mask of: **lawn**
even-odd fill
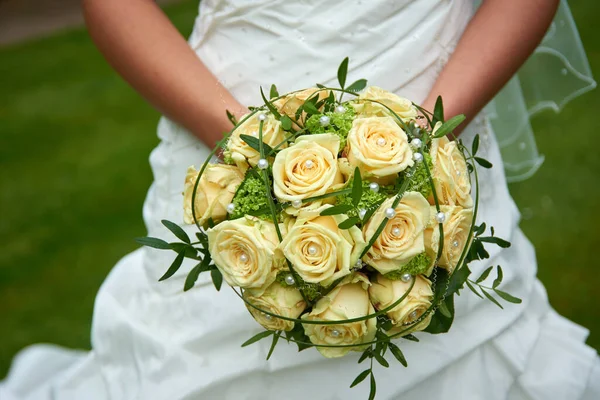
[[[141,215],[142,202],[152,179],[147,156],[157,142],[155,132],[158,114],[114,74],[95,49],[85,30],[77,30],[0,51],[0,211],[0,241],[2,248],[0,255],[0,377],[4,376],[15,353],[29,343],[48,342],[76,348],[89,348],[89,334],[94,297],[104,278],[119,258],[136,247],[132,238],[145,232]],[[600,296],[595,289],[599,275],[594,268],[598,243],[600,189],[597,185],[600,163],[592,142],[596,137],[595,113],[600,109],[600,92],[592,92],[574,101],[559,115],[549,112],[536,117],[534,122],[540,150],[546,157],[546,163],[533,179],[510,186],[519,206],[526,213],[521,226],[537,247],[540,277],[548,289],[551,302],[560,313],[592,330],[588,344],[600,349]],[[600,10],[599,3],[589,0],[572,5],[596,76],[600,76],[600,39],[594,22]],[[168,7],[168,14],[185,35],[190,32],[196,10],[194,0]]]

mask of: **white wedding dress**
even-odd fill
[[[261,329],[232,291],[225,287],[218,294],[207,277],[202,277],[191,292],[181,291],[189,266],[167,281],[157,282],[175,255],[144,247],[124,257],[111,272],[96,297],[92,333],[92,352],[71,351],[48,345],[34,345],[17,355],[7,379],[0,384],[0,400],[43,399],[125,399],[367,399],[368,382],[351,389],[349,385],[365,366],[357,364],[358,353],[339,359],[324,359],[314,348],[298,353],[295,345],[280,342],[270,361],[265,360],[270,342],[264,341],[242,349],[239,345]],[[316,83],[335,84],[337,67],[345,55],[350,57],[349,81],[360,78],[419,102],[425,97],[473,14],[473,0],[328,1],[204,0],[190,43],[202,60],[241,103],[252,105],[261,103],[258,88],[275,83],[281,92],[312,86]],[[497,235],[513,242],[509,249],[492,248],[490,260],[472,266],[476,277],[487,265],[503,265],[505,289],[524,300],[522,305],[507,304],[503,310],[465,290],[457,298],[455,323],[449,333],[441,335],[417,334],[421,342],[398,341],[409,363],[408,369],[395,362],[388,368],[376,368],[378,399],[489,399],[590,400],[600,398],[600,362],[595,351],[584,344],[588,331],[563,318],[550,307],[543,285],[537,280],[535,250],[518,227],[519,213],[507,190],[498,144],[486,119],[482,115],[461,136],[468,143],[477,132],[482,136],[481,153],[497,167],[480,173],[481,219],[496,228]],[[165,118],[157,128],[161,143],[149,157],[155,178],[142,211],[150,236],[171,237],[159,220],[182,221],[182,189],[187,166],[200,163],[209,152],[201,142]]]

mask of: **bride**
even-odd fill
[[[485,0],[477,10],[473,0],[347,0],[341,1],[305,0],[203,0],[193,34],[187,44],[151,0],[83,0],[91,36],[116,70],[165,116],[157,127],[161,143],[149,156],[155,179],[142,210],[150,236],[165,237],[169,234],[159,222],[162,218],[182,222],[182,189],[187,166],[201,162],[230,125],[224,110],[242,116],[248,105],[260,104],[258,88],[275,83],[282,92],[334,82],[337,65],[345,57],[350,56],[350,79],[363,78],[432,109],[436,96],[443,95],[446,115],[465,114],[471,122],[460,136],[467,143],[478,133],[482,136],[481,151],[496,167],[481,176],[481,218],[495,227],[498,235],[511,241],[513,247],[492,251],[490,262],[473,265],[475,277],[489,265],[503,265],[507,290],[524,300],[522,305],[510,305],[503,310],[466,292],[457,298],[455,323],[447,335],[419,335],[421,343],[401,342],[409,367],[397,365],[377,370],[379,399],[600,399],[600,360],[595,351],[584,344],[587,331],[558,315],[549,305],[543,285],[537,280],[534,249],[518,227],[519,213],[507,189],[498,142],[483,108],[511,78],[543,39],[559,4],[559,0]],[[0,399],[305,399],[367,398],[368,384],[349,389],[349,384],[361,370],[353,356],[327,360],[312,350],[297,353],[293,345],[278,346],[270,361],[264,361],[269,345],[262,342],[242,349],[239,345],[258,331],[258,326],[230,290],[215,295],[211,283],[202,278],[190,292],[181,292],[187,269],[166,282],[157,282],[172,256],[144,247],[124,257],[112,271],[96,297],[92,332],[93,350],[87,354],[37,344],[17,355],[6,381],[0,383]]]

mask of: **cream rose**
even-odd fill
[[[303,315],[303,319],[315,321],[334,321],[358,318],[373,314],[375,311],[370,301],[367,290],[370,284],[365,275],[358,273],[348,277],[330,292],[318,301],[310,313]],[[317,347],[318,351],[324,356],[328,358],[342,357],[350,351],[361,351],[363,347],[361,344],[372,341],[375,337],[376,329],[376,318],[370,318],[364,321],[331,325],[303,324],[304,329],[311,342],[316,345],[357,345],[353,347]]]
[[[293,145],[281,151],[276,155],[273,168],[274,193],[279,200],[285,202],[291,202],[325,194],[342,186],[344,181],[338,166],[337,157],[339,150],[340,140],[338,136],[331,134],[318,134],[299,137]],[[321,202],[314,202],[313,204],[319,204]]]
[[[196,192],[194,209],[199,225],[204,226],[209,218],[212,218],[215,224],[225,219],[227,215],[226,207],[232,200],[237,189],[245,177],[237,167],[221,164],[208,164],[198,184]],[[199,172],[192,165],[187,171],[183,195],[184,195],[184,222],[187,224],[194,224],[194,219],[192,213],[192,200],[194,189]]]
[[[274,281],[278,271],[284,266],[284,256],[278,248],[278,239],[274,224],[270,222],[266,222],[254,217],[247,216],[235,220],[225,221],[208,230],[207,233],[210,253],[215,264],[223,275],[227,283],[232,286],[237,286],[247,289],[264,289]]]
[[[306,100],[312,97],[318,91],[319,102],[329,96],[329,90],[322,90],[318,88],[308,88],[303,90],[289,94],[273,102],[274,105],[281,114],[285,114],[295,121],[295,116],[298,109],[300,107],[304,104]],[[299,119],[301,121],[305,120],[306,115],[303,111]]]
[[[391,117],[356,118],[348,134],[346,154],[349,164],[354,167],[359,166],[362,176],[386,177],[397,174],[414,164],[412,151],[409,145],[407,135]]]
[[[374,86],[370,86],[363,91],[358,98],[359,101],[354,106],[359,115],[370,116],[394,116],[389,110],[381,104],[365,100],[373,100],[384,104],[392,110],[397,115],[404,120],[416,119],[418,111],[411,101],[396,95],[379,87]]]
[[[332,206],[326,205],[312,212],[300,212],[297,219],[289,226],[287,234],[280,246],[285,256],[293,265],[295,270],[305,282],[318,283],[324,286],[328,286],[336,280],[349,274],[351,269],[357,262],[366,244],[359,228],[355,226],[346,230],[338,228],[338,224],[347,219],[346,215],[318,216],[321,211]]]
[[[466,209],[456,206],[441,206],[441,211],[446,216],[443,225],[444,241],[444,245],[438,265],[446,269],[451,272],[456,266],[460,260],[460,257],[465,246],[469,246],[468,239],[469,234],[473,221],[473,213],[472,209]],[[440,239],[440,235],[438,223],[434,220],[431,220],[429,226],[426,230],[424,235],[427,254],[434,260],[439,249]],[[435,207],[431,207],[431,215],[434,216],[437,214]]]
[[[258,138],[260,121],[256,113],[250,117],[234,130],[227,144],[225,155],[231,158],[240,169],[245,172],[249,165],[253,167],[256,166],[260,158],[259,152],[251,147],[244,141],[242,140],[241,135],[246,135]],[[275,147],[286,140],[286,133],[282,129],[280,121],[277,121],[272,114],[265,114],[266,118],[263,123],[262,136],[263,142],[272,147]],[[278,149],[285,148],[287,144],[283,143]],[[248,116],[247,115],[241,118],[242,121]]]
[[[298,318],[306,308],[306,304],[299,290],[293,287],[286,287],[277,282],[275,282],[258,295],[251,290],[245,290],[243,296],[245,300],[251,304],[246,306],[256,321],[266,329],[271,330],[278,330],[289,331],[294,328],[294,322],[275,317],[258,310],[250,305],[253,305],[265,311],[281,316],[289,318]]]
[[[425,251],[424,238],[424,231],[429,221],[430,215],[430,206],[423,196],[417,192],[406,192],[399,203],[395,208],[395,216],[387,221],[386,226],[362,260],[383,274],[397,270],[409,262],[412,258]],[[386,210],[392,207],[395,198],[389,198],[379,207],[363,228],[364,237],[366,241],[371,240],[382,221],[386,220]]]
[[[431,152],[433,167],[432,173],[434,181],[435,189],[441,204],[448,205],[456,205],[466,208],[473,208],[473,201],[471,195],[471,186],[466,161],[456,142],[454,141],[449,141],[447,137],[432,139]],[[430,200],[433,204],[433,196]]]
[[[419,323],[413,326],[408,327],[421,317],[432,304],[434,294],[429,280],[421,275],[416,275],[414,285],[406,297],[396,306],[386,313],[396,327],[392,329],[392,333],[407,329],[406,334],[419,330],[425,329],[429,324],[433,313],[431,313]],[[391,306],[407,293],[412,283],[411,281],[407,282],[400,280],[390,280],[381,275],[377,275],[369,288],[370,299],[377,310],[382,310]]]

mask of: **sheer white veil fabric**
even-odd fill
[[[582,42],[567,1],[562,0],[557,13],[543,41],[524,65],[495,98],[486,106],[486,114],[490,120],[501,150],[507,180],[511,182],[524,180],[532,176],[544,161],[544,157],[538,151],[534,134],[530,121],[532,115],[546,109],[551,109],[558,112],[572,99],[596,87]],[[476,0],[476,5],[481,2]]]

